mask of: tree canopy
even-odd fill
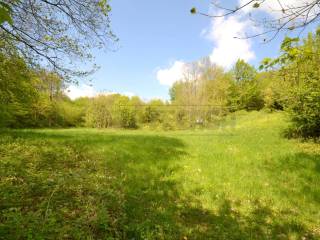
[[[76,65],[81,60],[85,60],[92,59],[91,50],[95,48],[109,47],[117,39],[111,30],[109,14],[111,10],[108,0],[35,0],[2,0],[0,3],[0,39],[8,44],[14,44],[18,52],[26,58],[28,62],[50,68],[61,74],[68,75],[75,75],[80,76],[89,72],[94,68],[84,71],[80,71]]]

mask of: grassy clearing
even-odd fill
[[[1,185],[0,202],[0,238],[5,239],[320,239],[320,144],[283,139],[279,134],[286,125],[283,114],[252,113],[248,114],[238,114],[237,119],[224,128],[213,130],[166,132],[73,129],[69,130],[37,130],[3,131],[0,136]]]

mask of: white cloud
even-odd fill
[[[249,39],[236,39],[235,37],[243,36],[243,35],[247,30],[252,29],[252,23],[235,15],[234,16],[217,18],[213,19],[209,28],[202,30],[200,35],[210,40],[213,44],[213,49],[209,56],[211,64],[216,64],[229,70],[234,64],[240,58],[246,61],[249,61],[255,58],[255,54],[252,48],[252,41]],[[191,63],[187,63],[183,61],[175,61],[170,67],[157,70],[157,78],[160,84],[170,86],[174,83],[185,78],[194,68],[194,63],[201,69],[201,60]]]
[[[157,71],[157,78],[160,83],[160,84],[165,85],[172,86],[173,83],[183,79],[184,75],[185,72],[187,67],[185,62],[181,61],[175,61],[170,67],[165,69],[161,69]]]
[[[211,24],[211,27],[206,36],[206,37],[214,43],[214,47],[210,56],[211,62],[221,66],[228,69],[240,58],[246,61],[249,61],[255,58],[255,54],[252,48],[252,43],[250,39],[236,39],[235,37],[243,36],[244,32],[249,29],[250,24],[247,20],[243,20],[236,16],[232,16],[228,17],[223,17],[214,19]]]
[[[119,94],[124,95],[130,97],[136,96],[137,95],[132,92],[127,92],[107,91],[103,91],[97,92],[93,87],[86,84],[82,84],[81,86],[71,85],[65,90],[65,94],[71,99],[73,100],[82,97],[94,97],[100,95],[106,95]]]
[[[65,91],[66,95],[71,99],[73,100],[80,97],[92,97],[96,95],[96,92],[93,87],[85,84],[80,85],[82,86],[77,86],[73,85],[69,86]]]
[[[187,63],[182,61],[177,61],[173,62],[170,67],[165,69],[161,69],[157,71],[157,78],[160,83],[160,84],[165,85],[172,86],[175,82],[180,81],[185,81],[196,80],[204,71],[208,69],[212,64],[209,58],[205,57],[196,61]]]

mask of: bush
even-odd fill
[[[316,79],[306,81],[303,88],[296,89],[293,93],[294,98],[289,107],[290,115],[291,115],[292,125],[289,131],[291,131],[291,136],[300,136],[306,138],[310,137],[315,138],[320,137],[320,80]]]

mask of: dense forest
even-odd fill
[[[147,127],[165,129],[182,129],[198,127],[210,127],[219,125],[226,117],[239,110],[254,111],[286,111],[290,115],[292,126],[286,131],[289,136],[320,137],[320,69],[320,29],[313,33],[309,33],[307,37],[301,40],[287,37],[283,40],[279,56],[275,59],[266,58],[262,60],[258,69],[239,59],[230,71],[213,64],[206,58],[190,64],[184,78],[174,84],[170,90],[170,101],[164,101],[157,99],[146,102],[137,96],[129,97],[118,94],[100,94],[91,98],[79,98],[73,101],[68,98],[66,94],[67,83],[58,73],[37,67],[31,67],[17,52],[13,45],[9,46],[2,42],[1,53],[0,72],[1,76],[0,89],[1,102],[0,121],[1,127],[14,128],[65,127],[82,127],[105,128],[115,127],[128,128],[140,128]]]

